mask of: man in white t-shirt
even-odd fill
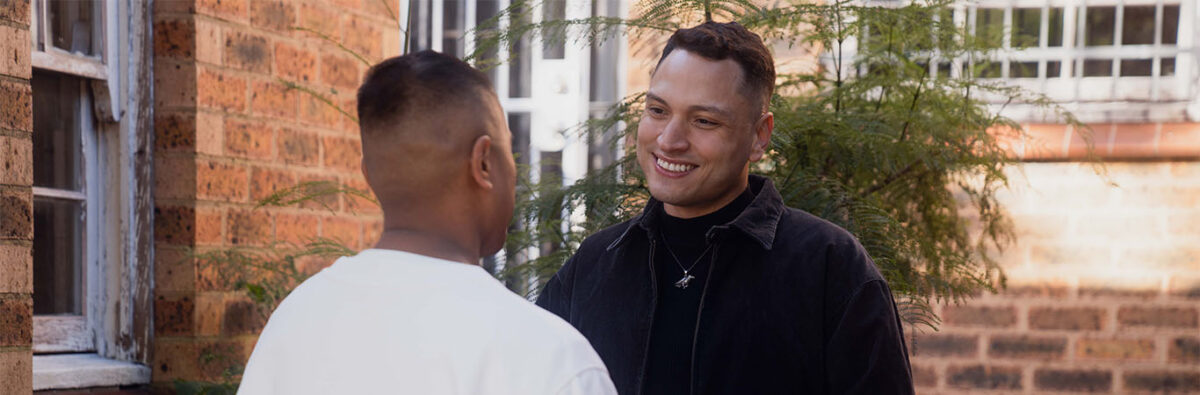
[[[278,307],[261,334],[243,376],[239,394],[616,394],[606,369],[587,341],[567,323],[507,290],[479,266],[480,259],[501,249],[513,211],[516,167],[511,152],[511,136],[497,98],[485,76],[458,59],[428,50],[387,60],[371,68],[358,94],[358,111],[363,151],[363,171],[384,212],[384,231],[374,248],[340,259],[296,288]]]

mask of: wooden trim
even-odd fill
[[[31,55],[31,63],[34,68],[44,69],[99,80],[106,80],[108,74],[106,65],[101,61],[89,58],[73,55],[66,53],[56,53],[55,50],[46,52],[38,51],[33,51]]]
[[[33,316],[33,343],[32,347],[34,353],[79,352],[94,351],[95,344],[92,332],[88,330],[87,319],[80,315],[57,315],[53,316]]]
[[[42,187],[32,187],[34,197],[43,197],[66,200],[83,201],[87,200],[87,196],[82,192]]]

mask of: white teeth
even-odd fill
[[[674,172],[685,172],[691,170],[697,166],[686,165],[682,164],[676,164],[668,162],[660,158],[656,158],[659,166],[669,171]]]

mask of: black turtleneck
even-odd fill
[[[747,187],[740,196],[724,207],[710,214],[690,219],[675,218],[663,212],[658,223],[658,246],[654,252],[654,260],[657,290],[657,303],[654,313],[645,377],[643,393],[649,395],[687,393],[689,386],[692,349],[700,302],[706,282],[713,251],[707,248],[706,234],[714,226],[723,225],[732,221],[753,202],[754,196]],[[680,288],[675,285],[683,276],[683,268],[690,268],[689,274],[695,277],[686,288]]]

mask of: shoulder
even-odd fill
[[[610,245],[622,237],[628,232],[637,230],[630,228],[635,226],[633,218],[607,227],[585,238],[580,245],[578,253],[593,252],[598,252],[606,250]]]
[[[826,284],[832,286],[857,288],[863,284],[883,278],[866,250],[855,235],[838,225],[802,210],[789,207],[781,218],[775,245],[789,246],[792,253],[818,258],[827,280],[839,284]]]

